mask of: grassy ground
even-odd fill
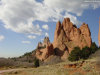
[[[10,72],[9,73],[5,73],[2,75],[100,75],[100,65],[97,65],[97,59],[95,58],[90,59],[86,60],[83,64],[82,61],[82,60],[75,62],[70,62],[68,61],[53,65],[43,66],[36,68],[27,68],[22,70]],[[65,67],[68,66],[70,64],[77,64],[77,66],[73,67]]]

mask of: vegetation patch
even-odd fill
[[[86,46],[87,47],[82,48],[82,51],[79,47],[75,47],[71,52],[69,55],[68,59],[70,60],[68,61],[77,61],[81,59],[88,59],[90,55],[94,54],[98,49],[99,51],[99,49],[95,43],[93,42],[90,48]]]

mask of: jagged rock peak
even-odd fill
[[[39,42],[37,48],[37,49],[46,47],[50,42],[49,37],[45,37],[43,41],[44,42]]]
[[[50,43],[49,37],[45,37],[43,43],[45,45],[49,43]]]
[[[92,40],[91,39],[91,35],[90,30],[88,26],[88,24],[83,23],[80,28],[76,28],[78,27],[74,25],[70,20],[70,18],[64,18],[64,19],[61,25],[60,24],[59,22],[57,23],[54,37],[54,43],[53,41],[54,48],[58,48],[59,49],[58,53],[61,52],[63,53],[61,54],[66,54],[61,56],[63,57],[67,57],[68,55],[67,54],[71,52],[74,47],[79,46],[81,48],[85,47],[86,46],[90,47],[91,45]],[[67,52],[67,53],[64,52],[68,51]]]
[[[70,18],[64,18],[65,23],[66,22],[70,22]]]

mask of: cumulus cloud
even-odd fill
[[[30,44],[32,42],[28,41],[22,41],[22,43],[26,44]]]
[[[46,31],[45,36],[48,37],[49,37],[49,35]]]
[[[2,35],[0,35],[0,41],[4,40],[6,38]]]
[[[30,39],[35,39],[36,37],[37,36],[30,35],[26,36]]]
[[[100,7],[100,3],[98,2],[91,2],[93,1],[86,3],[88,2],[84,2],[87,0],[52,0],[54,1],[50,0],[44,0],[44,4],[47,5],[47,6],[55,9],[55,8],[60,10],[62,12],[63,11],[75,13],[77,16],[81,16],[84,10],[90,8],[96,8]],[[85,5],[85,6],[84,7],[84,5]]]
[[[35,0],[0,0],[0,20],[4,23],[4,27],[8,29],[10,29],[15,32],[22,33],[34,34],[41,35],[42,31],[40,27],[38,26],[40,25],[35,25],[33,24],[35,20],[47,22],[50,21],[57,21],[61,19],[62,19],[67,16],[71,17],[72,21],[77,24],[78,22],[79,24],[78,18],[77,20],[77,16],[81,16],[84,10],[89,9],[87,8],[95,9],[99,7],[100,7],[100,2],[91,3],[93,2],[87,3],[83,1],[85,0],[52,0],[54,1],[50,0],[43,0],[43,2],[38,2]],[[75,15],[72,15],[73,13]],[[70,14],[71,12],[72,14]],[[66,13],[63,13],[64,12]]]
[[[16,0],[18,1],[12,0],[2,0],[1,2],[2,4],[0,6],[0,10],[3,10],[1,11],[0,12],[0,20],[2,20],[5,25],[5,28],[10,29],[16,32],[23,33],[37,34],[41,34],[42,30],[38,27],[40,26],[34,25],[33,24],[34,19],[38,18],[36,16],[36,12],[33,11],[40,7],[42,5],[38,3],[37,3],[33,0]]]
[[[49,26],[46,24],[47,25],[43,25],[42,28],[46,30],[49,30]]]

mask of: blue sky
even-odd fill
[[[54,33],[56,25],[56,23],[59,19],[62,23],[62,20],[66,17],[70,17],[71,21],[79,27],[84,22],[89,25],[90,31],[91,31],[92,41],[97,43],[96,44],[98,45],[98,37],[99,25],[100,7],[100,2],[92,2],[92,0],[89,0],[89,2],[84,2],[87,0],[79,0],[81,1],[75,0],[52,0],[54,1],[48,0],[16,0],[18,1],[12,0],[1,0],[0,3],[0,40],[0,57],[14,57],[22,55],[26,52],[29,52],[35,49],[38,43],[38,42],[42,41],[45,36],[49,36],[51,42],[53,42],[54,37]]]

